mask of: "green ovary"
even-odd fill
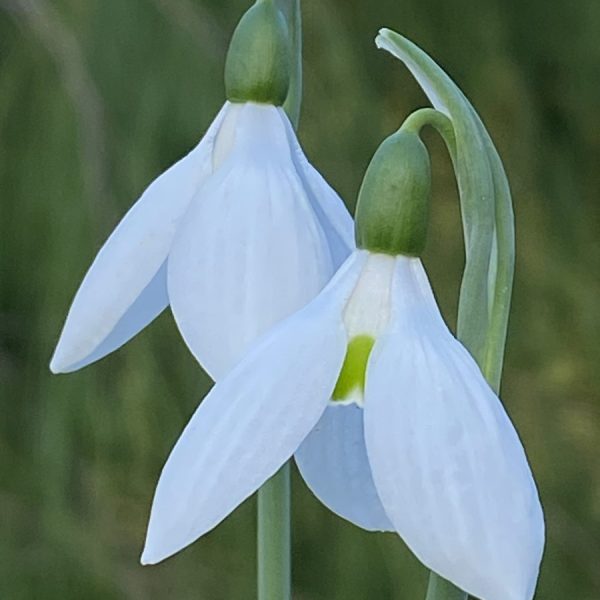
[[[360,335],[351,339],[348,345],[346,354],[342,368],[334,390],[332,396],[333,401],[345,401],[354,390],[359,390],[362,396],[364,392],[366,374],[367,362],[375,341],[371,336],[365,335]]]

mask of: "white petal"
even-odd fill
[[[155,276],[140,294],[120,320],[116,324],[110,333],[96,349],[82,360],[71,365],[67,369],[59,370],[53,369],[54,372],[71,372],[82,368],[102,358],[120,347],[156,318],[168,304],[167,283],[167,264],[165,261]]]
[[[195,357],[214,379],[220,379],[240,359],[254,340],[277,322],[300,308],[317,295],[333,274],[334,268],[326,237],[292,164],[285,131],[276,107],[247,104],[240,109],[232,148],[228,156],[195,198],[175,239],[168,266],[168,283],[171,306],[180,331]]]
[[[167,305],[165,273],[160,271],[165,262],[180,218],[187,208],[194,192],[212,170],[211,155],[214,140],[229,105],[226,103],[201,141],[188,155],[173,165],[150,185],[121,221],[100,250],[76,294],[69,312],[50,366],[52,372],[68,372],[88,364],[121,346],[158,315]]]
[[[155,494],[142,562],[146,564],[160,561],[186,546],[214,527],[273,474],[293,453],[323,413],[336,382],[344,357],[347,340],[341,316],[342,308],[358,275],[355,265],[360,266],[361,257],[353,257],[319,297],[302,310],[272,329],[225,378],[219,381],[198,408],[174,448],[163,470]]]
[[[333,260],[336,267],[340,265],[355,247],[354,228],[354,222],[342,200],[333,189],[307,159],[298,141],[296,134],[283,109],[279,109],[281,117],[286,127],[289,142],[292,148],[292,157],[298,173],[302,180],[309,197],[312,206],[325,232],[332,251]]]
[[[396,263],[395,258],[389,255],[378,253],[368,253],[368,257],[356,287],[352,294],[344,313],[344,322],[350,338],[360,335],[367,335],[375,339],[387,328],[391,312],[391,289]]]
[[[365,439],[376,488],[388,516],[405,542],[424,564],[472,595],[487,600],[531,600],[534,591],[544,542],[543,517],[535,485],[521,442],[501,403],[485,381],[472,357],[444,326],[419,259],[399,259],[395,280],[391,329],[375,345],[368,366],[365,394]]]
[[[310,489],[321,502],[336,514],[362,528],[371,531],[377,530],[390,531],[394,530],[385,513],[374,486],[365,446],[363,424],[363,409],[354,404],[348,405],[329,406],[314,429],[309,434],[295,454],[295,459],[301,474]]]

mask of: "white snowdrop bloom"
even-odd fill
[[[352,219],[338,196],[308,162],[282,107],[289,90],[289,44],[286,21],[273,3],[261,2],[251,7],[243,16],[232,37],[225,68],[225,84],[228,100],[197,147],[153,182],[124,217],[99,252],[75,296],[50,366],[53,372],[68,372],[81,368],[118,348],[154,319],[169,304],[190,351],[213,378],[221,377],[237,362],[253,340],[278,321],[303,306],[320,291],[354,246]]]
[[[485,600],[530,600],[533,596],[543,546],[544,522],[536,488],[521,442],[498,397],[488,385],[474,359],[445,325],[420,259],[427,218],[423,199],[429,192],[428,157],[417,136],[397,134],[384,142],[367,171],[357,210],[357,241],[360,249],[353,252],[322,292],[303,309],[281,322],[260,339],[224,379],[220,379],[196,411],[169,456],[156,489],[142,562],[156,563],[181,549],[214,527],[294,455],[301,473],[314,494],[335,513],[366,529],[396,531],[424,564],[472,595]],[[392,192],[395,203],[392,216],[387,203],[378,201],[378,193]],[[388,154],[394,159],[382,185],[377,181]]]
[[[76,294],[50,366],[54,372],[71,372],[105,356],[129,340],[170,304],[178,326],[191,351],[214,379],[221,376],[240,358],[250,342],[276,322],[304,305],[320,291],[353,246],[353,221],[340,199],[306,159],[283,109],[271,105],[227,102],[197,147],[153,182],[116,228],[98,254]]]

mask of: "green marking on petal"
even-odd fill
[[[366,374],[367,362],[375,341],[375,339],[368,335],[360,335],[351,339],[348,345],[346,354],[342,368],[331,398],[336,401],[342,401],[348,398],[352,391],[358,389],[362,394],[364,391]]]

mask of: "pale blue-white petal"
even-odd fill
[[[166,260],[157,273],[140,294],[102,343],[90,354],[81,361],[70,366],[65,372],[75,371],[104,357],[120,347],[156,318],[168,304],[167,281],[167,265]]]
[[[336,514],[362,528],[371,531],[392,531],[394,528],[387,517],[375,489],[365,447],[363,423],[363,409],[355,404],[343,405],[329,405],[318,423],[304,441],[294,456],[301,474],[310,489],[321,502]]]
[[[194,192],[212,170],[211,156],[214,139],[228,108],[228,103],[218,115],[202,140],[188,155],[173,165],[150,185],[117,226],[97,255],[75,296],[50,365],[52,372],[69,372],[100,358],[122,345],[158,315],[167,306],[166,283],[164,264],[180,219],[187,208]]]
[[[312,206],[326,234],[336,268],[340,265],[355,247],[354,230],[354,222],[342,200],[334,190],[307,159],[299,143],[295,132],[284,111],[280,109],[280,116],[285,125],[290,145],[292,149],[292,156],[295,166],[307,192]]]
[[[325,234],[312,208],[306,192],[293,166],[284,126],[275,107],[263,105],[247,104],[239,108],[235,130],[227,157],[195,197],[175,239],[168,263],[168,284],[171,307],[178,326],[189,348],[200,363],[214,379],[219,379],[240,359],[254,340],[277,322],[300,308],[317,295],[333,274],[334,266]]]
[[[158,562],[183,548],[214,527],[279,469],[292,455],[323,413],[336,382],[345,355],[347,340],[342,318],[342,311],[360,270],[361,256],[350,259],[322,294],[307,306],[269,331],[225,377],[218,381],[196,411],[173,449],[161,474],[154,498],[142,563],[149,564]]]
[[[375,485],[386,513],[405,542],[425,565],[472,595],[487,600],[529,600],[533,597],[544,541],[543,517],[535,484],[520,440],[500,401],[485,381],[474,360],[443,324],[419,259],[399,258],[394,281],[392,322],[388,332],[377,341],[368,364],[365,394],[365,439]]]

